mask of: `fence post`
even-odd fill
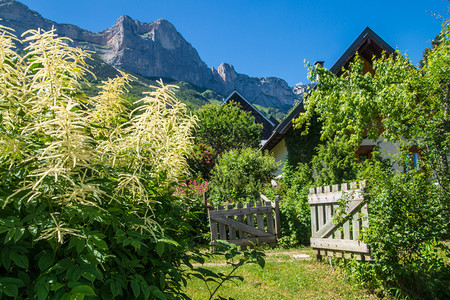
[[[279,205],[279,201],[283,199],[282,198],[281,196],[276,196],[272,205],[274,208],[275,226],[275,231],[277,238],[281,238],[281,223]]]
[[[211,251],[214,252],[216,251],[216,247],[214,246],[213,242],[218,239],[218,233],[217,226],[217,222],[213,220],[209,217],[209,221],[211,234]],[[211,207],[209,207],[208,210],[208,216],[210,210],[215,210]]]

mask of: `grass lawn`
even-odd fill
[[[309,254],[313,258],[312,251],[308,250],[295,251],[268,251],[267,253],[265,269],[261,269],[258,265],[245,265],[238,270],[236,274],[244,277],[244,281],[236,284],[229,282],[223,285],[219,291],[219,295],[227,299],[230,297],[237,300],[242,299],[248,300],[259,299],[376,299],[376,297],[357,287],[350,284],[344,280],[344,277],[340,271],[331,267],[327,261],[321,263],[314,260],[301,260],[293,258],[293,254]],[[190,281],[185,291],[192,299],[208,299],[210,295],[207,288],[203,282],[195,278]],[[216,261],[214,262],[206,263],[204,267],[216,272],[228,273],[231,268]],[[215,285],[210,288],[214,289]]]

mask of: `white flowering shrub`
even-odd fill
[[[116,297],[165,298],[164,294],[178,297],[184,275],[180,265],[182,260],[188,260],[185,247],[186,235],[172,187],[179,177],[187,173],[186,155],[191,151],[192,143],[191,131],[196,119],[188,114],[184,105],[174,98],[174,86],[164,86],[162,82],[137,103],[137,108],[133,109],[125,102],[126,88],[131,79],[127,74],[104,82],[99,96],[87,99],[81,94],[79,83],[89,70],[85,61],[90,54],[68,46],[65,39],[57,36],[54,31],[30,30],[21,41],[7,27],[0,27],[0,207],[0,274],[0,295],[23,298],[80,298],[94,296],[110,299]],[[17,50],[15,44],[23,43],[25,51]]]

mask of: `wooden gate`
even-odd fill
[[[368,210],[362,192],[365,182],[351,182],[349,188],[348,184],[311,188],[308,198],[311,209],[311,225],[312,231],[311,246],[316,252],[318,260],[323,256],[350,257],[355,257],[359,260],[370,260],[370,250],[368,245],[358,240],[362,229],[368,227]]]
[[[247,203],[245,207],[242,203],[236,205],[228,203],[226,211],[224,206],[218,206],[217,210],[209,210],[209,218],[211,234],[211,244],[214,245],[217,240],[224,240],[240,246],[245,249],[247,245],[266,243],[274,246],[281,232],[280,225],[279,204],[277,199],[273,202],[263,195],[261,195],[261,201],[256,202],[256,205],[252,202]]]

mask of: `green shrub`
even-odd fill
[[[142,99],[138,108],[130,112],[123,98],[128,80],[126,76],[105,81],[100,95],[91,100],[92,110],[85,110],[85,101],[78,91],[78,82],[86,71],[84,60],[87,55],[81,50],[68,47],[54,32],[32,31],[27,33],[25,55],[21,56],[14,52],[14,36],[2,26],[0,38],[0,93],[1,97],[0,150],[0,242],[1,248],[0,271],[0,297],[30,298],[81,299],[92,296],[105,299],[120,298],[184,298],[180,291],[187,275],[181,265],[197,257],[194,253],[187,256],[190,226],[181,217],[186,213],[179,200],[173,195],[175,182],[187,171],[186,155],[192,146],[190,132],[195,120],[187,114],[184,106],[173,97],[172,87],[163,85]]]
[[[302,245],[309,245],[309,239],[311,235],[311,226],[310,207],[308,203],[309,186],[311,185],[311,172],[306,164],[301,164],[294,170],[289,165],[285,166],[281,185],[280,193],[283,198],[280,202],[280,211],[282,236],[279,240],[279,245],[286,248],[295,247]]]
[[[254,200],[258,199],[264,185],[269,184],[277,168],[277,164],[272,156],[262,153],[256,149],[249,148],[245,148],[240,150],[231,150],[225,153],[220,157],[218,162],[213,169],[211,174],[210,189],[210,198],[214,205],[228,201],[235,201],[239,202],[248,199]]]
[[[369,221],[370,227],[365,229],[363,235],[363,241],[370,245],[373,258],[373,262],[369,263],[353,262],[349,264],[349,272],[354,278],[375,290],[381,287],[387,294],[397,296],[406,295],[416,299],[443,299],[450,296],[448,288],[450,284],[450,266],[444,262],[443,257],[450,255],[449,249],[440,241],[448,239],[448,216],[446,211],[442,209],[442,202],[448,197],[426,174],[419,170],[412,170],[408,172],[392,174],[390,170],[373,165],[369,172],[369,180],[366,195],[369,199]]]

